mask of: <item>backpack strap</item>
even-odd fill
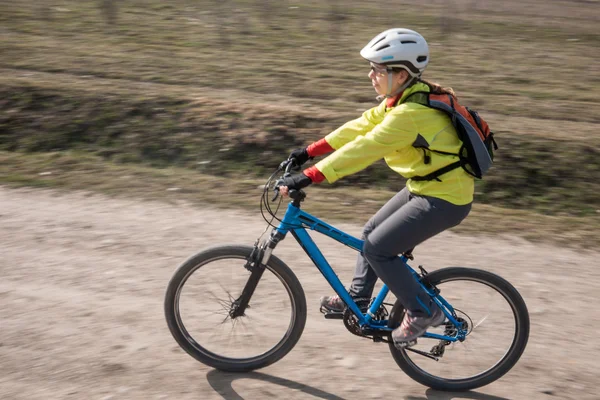
[[[430,92],[420,91],[418,91],[411,94],[402,101],[402,105],[404,103],[411,103],[409,102],[420,104],[425,106],[429,106],[429,97]]]
[[[461,161],[457,161],[453,163],[439,169],[428,174],[424,176],[419,176],[408,178],[414,181],[425,181],[436,180],[441,182],[440,176],[457,168],[461,167],[462,163]]]
[[[488,136],[493,144],[494,148],[494,150],[498,150],[498,146],[494,138],[494,132],[490,131],[490,132],[489,136]]]
[[[416,176],[408,179],[415,181],[427,181],[436,180],[441,182],[440,176],[462,166],[464,161],[460,160],[432,172],[424,176]],[[427,107],[431,107],[429,103],[429,96],[431,92],[418,91],[413,93],[406,98],[402,103],[411,103],[409,102],[420,104]],[[421,148],[424,153],[424,160],[427,165],[430,161],[430,157],[425,153],[428,151],[443,155],[460,156],[459,154],[452,153],[429,149],[428,145],[427,147],[418,146],[417,148]],[[454,102],[452,96],[448,95],[453,110],[454,108]],[[453,115],[451,118],[455,118]],[[454,121],[452,121],[454,126]]]

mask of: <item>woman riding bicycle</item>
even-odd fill
[[[389,200],[365,225],[363,233],[364,247],[358,258],[354,277],[349,292],[355,299],[371,297],[377,278],[381,278],[407,310],[401,325],[391,333],[397,347],[407,346],[428,329],[444,322],[444,314],[417,282],[398,256],[438,233],[457,225],[469,214],[474,192],[474,178],[461,168],[442,170],[456,161],[461,144],[449,117],[443,112],[407,100],[410,95],[417,92],[455,93],[451,90],[423,80],[421,76],[429,61],[428,44],[419,33],[406,29],[390,29],[378,35],[361,50],[360,55],[370,62],[371,69],[368,75],[376,92],[383,101],[377,106],[367,111],[359,118],[348,122],[322,139],[302,149],[295,150],[290,156],[300,166],[313,157],[335,152],[313,166],[278,182],[281,193],[287,195],[289,189],[298,189],[326,180],[332,183],[343,177],[357,172],[383,158],[391,169],[407,179],[406,187]],[[346,304],[337,296],[321,297],[321,306],[330,312],[342,312]]]

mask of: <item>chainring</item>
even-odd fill
[[[364,337],[370,337],[370,336],[363,334],[357,318],[351,310],[347,306],[343,313],[343,322],[348,331],[357,336]],[[389,316],[389,314],[385,306],[382,304],[377,311],[374,316],[373,320],[379,321],[384,320]],[[364,312],[369,309],[374,299],[370,299],[372,300],[358,301],[356,302],[357,306]]]

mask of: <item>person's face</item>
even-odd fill
[[[376,64],[371,62],[371,68],[368,76],[371,80],[374,88],[378,95],[385,95],[388,93],[392,93],[396,90],[404,83],[408,76],[408,74],[405,70],[401,70],[393,73],[392,78],[392,85],[391,90],[388,91],[388,83],[389,85],[388,75],[389,73],[384,65]]]

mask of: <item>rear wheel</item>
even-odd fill
[[[527,344],[529,333],[529,315],[525,304],[519,293],[509,282],[490,272],[474,269],[453,267],[440,270],[428,274],[425,279],[440,290],[440,295],[454,308],[458,318],[468,333],[464,342],[445,343],[439,340],[421,337],[411,349],[438,356],[438,362],[408,349],[398,349],[390,343],[390,349],[396,362],[404,372],[417,382],[438,390],[451,391],[469,390],[486,385],[498,379],[509,371],[519,359]],[[390,314],[389,327],[397,327],[402,320],[405,310],[397,301]],[[448,335],[456,334],[456,328],[450,322],[437,328],[432,328],[427,332]]]
[[[296,276],[278,257],[271,256],[243,315],[235,316],[234,310],[236,301],[240,296],[252,273],[244,267],[252,251],[252,246],[222,246],[205,250],[187,260],[179,267],[168,285],[164,305],[167,324],[177,343],[189,354],[200,362],[218,369],[228,371],[248,371],[264,367],[278,361],[292,349],[301,336],[306,320],[306,304],[304,292]]]

